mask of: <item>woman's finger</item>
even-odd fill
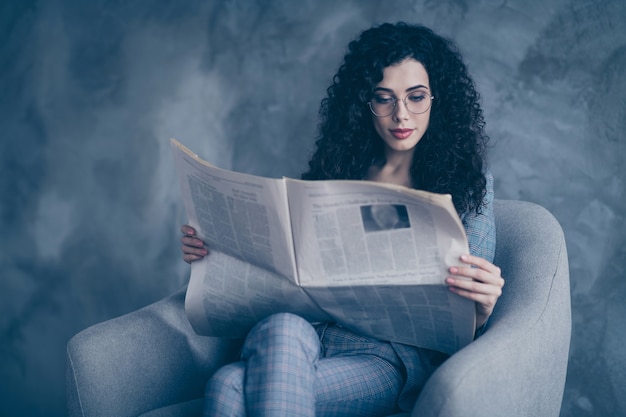
[[[502,288],[504,285],[504,279],[498,275],[492,273],[479,268],[465,267],[451,267],[450,270],[451,274],[459,277],[470,278],[470,279],[484,284],[493,285]]]
[[[183,260],[188,263],[192,263],[193,262],[204,258],[208,254],[208,250],[204,248],[197,248],[183,245],[182,249],[183,253]]]
[[[451,274],[472,279],[486,284],[490,284],[502,288],[504,285],[504,279],[500,276],[501,272],[500,268],[494,265],[485,259],[468,255],[465,255],[460,258],[470,266],[465,267],[461,266],[454,266],[448,269]]]
[[[498,285],[486,284],[478,281],[454,278],[449,276],[446,280],[446,284],[448,284],[454,292],[463,293],[463,294],[468,293],[476,294],[477,296],[482,295],[499,297],[502,293],[502,287]]]
[[[203,247],[198,247],[186,245],[183,245],[182,248],[183,253],[187,254],[191,254],[195,255],[204,256],[208,253],[207,249]]]
[[[181,231],[184,235],[191,236],[195,236],[196,232],[194,228],[188,225],[182,225],[181,227]]]
[[[181,241],[184,245],[188,246],[201,248],[205,245],[203,241],[197,238],[195,238],[187,236],[182,236]]]
[[[473,265],[479,268],[490,272],[494,274],[500,276],[501,272],[500,268],[483,258],[467,254],[460,256],[461,261],[469,265]]]
[[[191,263],[198,260],[202,259],[204,257],[198,255],[186,253],[183,257],[183,260],[188,263]]]

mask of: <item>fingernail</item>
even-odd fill
[[[453,278],[449,277],[446,279],[446,283],[450,284],[454,284],[454,282],[455,282]]]
[[[456,267],[452,267],[449,269],[450,273],[454,274],[458,273],[458,268]]]
[[[469,259],[468,255],[461,255],[461,260],[466,261]]]

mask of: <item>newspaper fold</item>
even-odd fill
[[[435,194],[394,185],[367,181],[309,181],[267,178],[222,169],[205,162],[176,140],[170,140],[189,223],[210,249],[210,255],[192,264],[185,304],[188,319],[196,332],[203,335],[225,337],[242,337],[262,318],[277,312],[293,312],[311,321],[332,321],[356,332],[380,339],[453,353],[473,341],[475,319],[474,303],[450,292],[444,282],[450,266],[460,265],[459,256],[469,252],[465,231],[449,195]]]

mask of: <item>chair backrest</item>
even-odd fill
[[[552,214],[544,208],[536,204],[522,201],[496,200],[494,204],[496,223],[497,240],[495,264],[501,267],[503,276],[506,281],[506,287],[493,315],[494,322],[502,321],[512,331],[516,331],[516,327],[535,320],[540,320],[547,307],[554,304],[561,318],[562,330],[569,332],[571,328],[570,316],[571,312],[570,301],[568,260],[564,236],[561,226]]]

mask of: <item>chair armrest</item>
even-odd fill
[[[202,397],[204,384],[210,375],[221,365],[232,360],[237,353],[240,341],[197,336],[188,323],[184,310],[185,289],[171,296],[132,313],[93,326],[79,333],[69,341],[67,349],[67,371],[66,376],[69,416],[101,416],[136,416],[154,409]]]
[[[497,243],[495,264],[500,266],[506,282],[503,293],[490,320],[490,326],[484,335],[446,361],[431,377],[420,395],[412,415],[422,417],[555,416],[559,416],[565,381],[571,332],[571,316],[568,263],[565,242],[560,225],[548,211],[532,203],[497,200],[495,204],[497,228]]]

